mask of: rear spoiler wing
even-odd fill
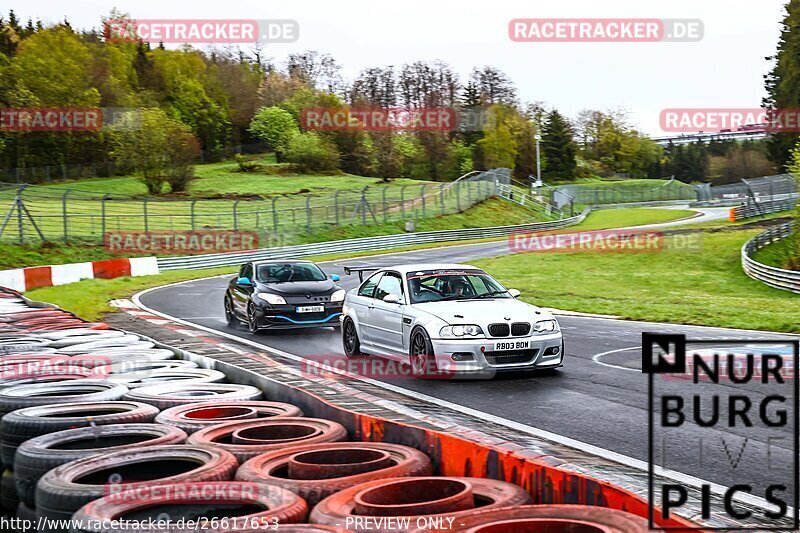
[[[343,266],[345,275],[352,275],[353,273],[357,273],[359,277],[359,281],[363,283],[363,276],[365,272],[374,272],[379,270],[383,267],[372,266],[374,267],[353,267]]]

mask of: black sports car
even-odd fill
[[[246,323],[250,332],[254,333],[262,329],[285,329],[319,327],[340,327],[339,321],[346,291],[334,283],[340,279],[334,275],[329,278],[315,263],[308,261],[267,260],[247,263],[241,266],[239,274],[229,282],[224,299],[225,316],[230,327],[241,321]]]

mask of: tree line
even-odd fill
[[[353,80],[343,79],[340,66],[332,56],[314,51],[290,54],[280,64],[264,56],[262,48],[199,50],[186,46],[171,50],[139,41],[112,39],[101,30],[77,30],[67,20],[49,27],[30,20],[23,24],[12,12],[0,20],[0,107],[93,107],[138,109],[137,128],[112,128],[95,131],[49,132],[0,132],[0,168],[96,164],[103,168],[108,163],[143,174],[152,192],[162,192],[164,182],[174,191],[183,189],[191,178],[191,164],[202,152],[204,161],[221,160],[237,146],[265,141],[290,168],[305,172],[343,172],[384,178],[406,177],[447,181],[474,169],[510,167],[519,180],[537,174],[537,136],[545,181],[567,181],[592,177],[658,178],[673,175],[685,181],[725,180],[743,173],[764,172],[772,147],[733,144],[660,147],[634,128],[623,111],[587,110],[572,118],[540,102],[522,102],[511,78],[493,66],[476,67],[464,79],[443,61],[366,68]],[[485,118],[483,127],[438,131],[372,131],[357,128],[334,131],[305,131],[301,118],[304,108],[447,108]],[[108,18],[118,20],[127,16],[113,10]]]

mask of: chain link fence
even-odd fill
[[[461,212],[506,190],[510,182],[510,169],[496,169],[488,171],[470,173],[453,182],[437,184],[367,186],[360,190],[341,190],[334,193],[278,196],[262,199],[163,199],[149,196],[134,197],[111,193],[103,194],[80,190],[0,183],[0,241],[22,243],[34,241],[80,241],[101,242],[107,232],[189,231],[212,230],[256,231],[278,244],[295,240],[301,235],[309,236],[339,226],[380,224],[419,219]],[[544,219],[557,217],[549,214]]]
[[[698,199],[697,193],[694,187],[674,179],[670,179],[666,183],[655,185],[644,180],[628,181],[621,181],[617,183],[609,183],[599,187],[583,184],[568,185],[557,187],[548,187],[544,189],[551,202],[560,208],[570,204],[584,206],[589,205],[635,203],[678,200],[687,200],[692,201]]]

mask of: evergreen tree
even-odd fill
[[[775,110],[796,108],[800,108],[800,30],[800,0],[790,0],[786,6],[786,15],[783,21],[781,35],[776,55],[770,58],[775,62],[773,69],[765,78],[767,95],[763,103],[766,108]],[[771,159],[781,168],[785,168],[790,161],[790,153],[800,138],[799,134],[792,132],[773,133],[769,142],[769,151]]]
[[[541,148],[544,161],[543,167],[548,179],[569,180],[575,179],[577,168],[576,156],[577,150],[570,125],[558,111],[554,110],[548,114],[543,130],[543,136],[541,144]]]

